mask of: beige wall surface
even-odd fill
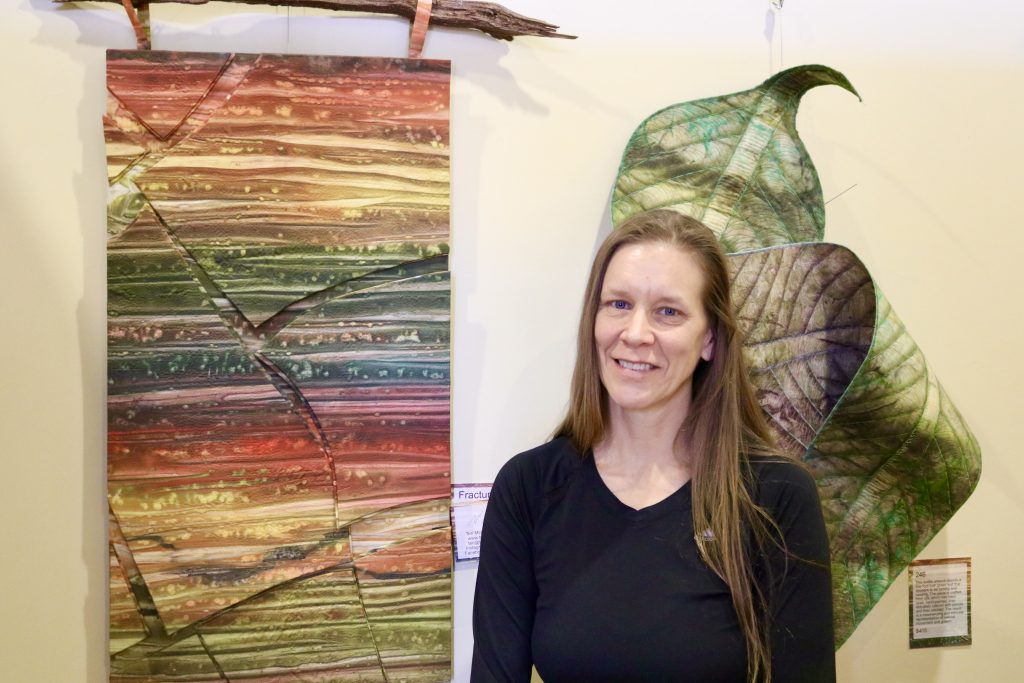
[[[1024,638],[1021,533],[1024,523],[1024,468],[1016,444],[1024,345],[1021,213],[1013,207],[1024,192],[1024,132],[1024,4],[1004,1],[789,0],[779,12],[766,0],[649,0],[645,2],[508,0],[515,11],[548,19],[581,36],[577,41],[526,39],[507,44],[467,32],[430,31],[424,56],[453,60],[453,266],[455,285],[453,456],[456,481],[488,481],[508,457],[545,439],[564,406],[580,292],[590,257],[609,226],[608,198],[621,151],[636,123],[662,105],[751,87],[781,67],[820,62],[844,71],[864,97],[862,102],[835,87],[809,92],[797,121],[821,176],[828,207],[827,239],[849,246],[862,258],[922,349],[982,445],[985,472],[974,495],[921,557],[973,556],[973,646],[911,651],[907,647],[907,579],[902,574],[837,656],[842,683],[1016,681]],[[0,678],[8,682],[105,681],[104,376],[105,179],[100,119],[104,106],[104,48],[134,46],[127,20],[114,4],[58,8],[46,0],[4,0],[0,5],[0,231],[0,336],[3,479],[0,581]],[[398,19],[218,4],[202,7],[154,6],[155,46],[161,49],[403,56],[408,26]],[[473,565],[456,570],[455,681],[468,681]]]

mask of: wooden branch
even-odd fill
[[[490,2],[462,0],[434,0],[429,24],[436,26],[478,30],[499,39],[510,40],[518,36],[535,36],[574,39],[575,36],[557,33],[558,27],[549,23],[517,14],[498,4]],[[246,4],[294,7],[307,7],[336,10],[400,15],[412,21],[416,14],[417,0],[224,0]],[[195,5],[205,4],[211,0],[148,0],[152,4],[168,2]],[[74,3],[76,0],[52,0],[61,4]],[[120,4],[122,0],[98,0]]]

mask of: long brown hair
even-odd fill
[[[749,679],[770,682],[771,677],[766,598],[755,579],[750,555],[768,542],[777,542],[773,521],[750,497],[748,456],[778,454],[748,376],[730,293],[730,281],[725,255],[714,234],[699,221],[670,210],[655,210],[632,217],[611,233],[598,250],[588,280],[578,332],[577,353],[568,412],[554,436],[567,436],[582,455],[588,453],[607,434],[608,395],[600,379],[594,330],[605,273],[614,254],[624,245],[643,243],[668,243],[694,256],[704,275],[703,305],[714,339],[712,360],[699,362],[693,377],[693,399],[681,429],[691,456],[692,513],[696,544],[703,560],[728,586],[746,644]]]

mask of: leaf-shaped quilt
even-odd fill
[[[927,365],[922,354],[858,258],[845,247],[824,243],[824,204],[817,174],[795,127],[796,112],[802,95],[815,85],[834,84],[856,93],[845,76],[825,66],[801,66],[779,73],[751,90],[669,106],[646,119],[632,136],[623,155],[611,206],[616,225],[637,212],[666,207],[701,220],[713,230],[728,253],[733,275],[735,301],[758,396],[783,449],[806,462],[818,484],[831,543],[837,647],[843,643],[892,582],[970,495],[980,476],[980,450],[973,435]]]

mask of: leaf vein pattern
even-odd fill
[[[712,143],[723,143],[729,140],[741,140],[741,134],[730,133],[704,139],[696,140],[678,145],[664,151],[648,153],[636,158],[628,166],[624,164],[619,177],[633,173],[642,167],[664,157],[680,156],[682,152],[690,148],[699,146],[706,147]],[[650,149],[666,149],[659,143],[649,143]],[[715,165],[723,165],[719,162]]]
[[[657,134],[664,133],[684,125],[696,123],[711,118],[724,116],[735,113],[740,119],[749,119],[750,116],[745,109],[734,105],[722,105],[721,111],[713,111],[707,110],[708,104],[713,102],[711,98],[682,105],[671,105],[649,117],[649,121],[669,112],[673,113],[672,122],[657,128],[648,129],[646,124],[642,124],[643,131],[642,135],[647,138]],[[686,115],[689,109],[703,108],[706,112],[696,116],[690,117]],[[752,91],[748,90],[734,94],[737,96],[750,95]]]
[[[803,200],[803,196],[799,189],[790,177],[785,164],[779,163],[780,177],[795,199],[794,204],[803,209],[815,229],[815,237],[820,240],[824,234],[824,223],[818,219],[815,209],[817,204],[824,202],[821,192],[820,183],[815,183],[812,200]],[[791,231],[790,235],[793,242],[804,242],[808,241]],[[798,137],[792,139],[796,145],[803,146]],[[817,178],[817,174],[812,165],[811,170],[814,177]],[[783,223],[787,228],[789,224]]]
[[[742,144],[742,135],[740,141],[726,161],[724,165],[723,170],[715,184],[709,192],[707,201],[696,218],[701,221],[707,210],[716,197],[721,180],[725,177],[725,172],[735,158],[737,151]],[[755,101],[754,112],[751,116],[744,130],[744,136],[749,130],[750,126],[757,117],[759,111],[767,95],[767,91],[763,91],[757,97]],[[721,235],[724,235],[724,228]]]
[[[615,198],[615,201],[619,201],[630,200],[639,194],[650,191],[651,189],[670,182],[694,175],[709,173],[709,171],[703,169],[693,170],[678,175],[663,179],[659,179],[657,183],[644,185],[628,193]]]
[[[780,379],[773,368],[770,372],[795,414],[799,417],[801,422],[813,433],[815,429],[812,423],[803,413],[798,406],[798,401],[794,400],[785,389],[785,385]],[[789,374],[792,378],[792,373]],[[800,398],[805,398],[801,396]]]
[[[752,182],[748,181],[743,183],[743,185],[732,204],[727,205],[729,218],[725,221],[725,225],[722,226],[722,239],[724,240],[729,228],[736,216],[740,211],[743,200],[751,189]],[[750,175],[756,178],[761,167],[765,160],[768,149],[768,145],[762,146]],[[768,136],[769,143],[778,127],[777,124],[772,127],[772,134]],[[714,199],[710,199],[706,208],[710,207]],[[714,198],[714,189],[709,197]],[[743,143],[741,138],[737,147]],[[733,156],[729,161],[735,158],[735,152],[733,152]],[[725,171],[722,172],[724,177]],[[727,166],[725,170],[729,170]]]

